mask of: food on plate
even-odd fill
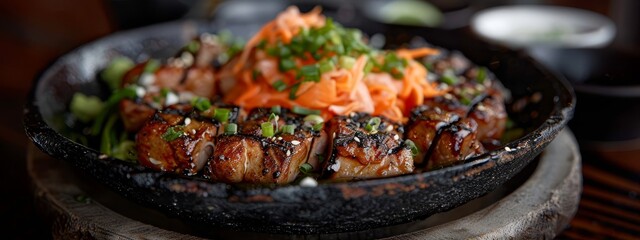
[[[346,28],[321,15],[319,7],[305,14],[294,7],[290,7],[268,23],[243,45],[225,33],[203,34],[186,45],[173,57],[166,60],[149,59],[137,64],[124,57],[115,58],[102,72],[101,77],[112,92],[104,101],[77,92],[69,107],[78,123],[97,139],[101,151],[106,155],[141,164],[147,168],[191,176],[198,175],[214,181],[231,183],[286,184],[304,179],[342,181],[395,176],[439,168],[478,156],[498,146],[508,120],[504,105],[508,95],[488,70],[474,65],[460,54],[425,46],[390,50],[375,49],[367,44],[367,38],[359,30]]]

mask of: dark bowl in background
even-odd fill
[[[640,76],[637,71],[640,64],[640,53],[613,48],[591,49],[535,48],[530,50],[532,55],[551,69],[558,72],[566,77],[574,87],[578,102],[573,119],[569,124],[581,146],[583,151],[594,153],[626,168],[634,169],[640,173],[640,167],[637,163],[637,156],[640,156]]]
[[[70,140],[61,133],[69,130],[64,121],[67,105],[73,93],[79,91],[103,96],[107,94],[97,81],[96,75],[114,56],[123,55],[136,59],[143,59],[148,56],[159,58],[168,57],[195,35],[203,31],[214,32],[220,24],[195,21],[180,21],[119,33],[85,45],[61,57],[38,76],[30,93],[24,116],[24,123],[27,134],[37,147],[55,158],[62,159],[131,200],[161,211],[171,217],[179,218],[201,232],[209,232],[219,229],[286,234],[309,234],[345,232],[378,228],[423,219],[435,213],[446,211],[485,194],[506,182],[531,162],[562,129],[572,116],[574,99],[570,85],[564,80],[546,70],[525,54],[495,47],[457,32],[443,31],[435,33],[421,28],[402,29],[395,27],[373,29],[385,34],[389,42],[404,42],[419,35],[434,44],[463,52],[474,62],[488,67],[510,91],[515,100],[528,98],[536,92],[541,96],[540,101],[527,106],[527,111],[509,113],[510,117],[527,130],[526,135],[505,145],[499,149],[457,165],[433,171],[388,178],[339,183],[324,183],[312,188],[294,185],[278,186],[253,186],[233,185],[157,172],[111,158],[101,158],[99,152]],[[243,23],[239,25],[225,25],[228,29],[245,36],[255,29],[256,24]]]

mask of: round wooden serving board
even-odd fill
[[[537,164],[535,162],[521,174],[503,186],[484,196],[452,210],[432,216],[424,220],[400,225],[360,232],[307,236],[270,235],[254,233],[245,233],[222,230],[207,231],[195,230],[179,219],[171,218],[157,211],[131,202],[72,168],[63,161],[54,159],[41,152],[31,144],[27,154],[28,171],[33,184],[37,207],[52,224],[52,234],[55,239],[197,239],[203,237],[210,237],[222,239],[241,238],[277,239],[282,238],[315,239],[372,238],[407,239],[489,239],[504,238],[531,239],[552,238],[565,228],[577,210],[582,185],[581,158],[575,139],[569,130],[564,130],[543,152]]]

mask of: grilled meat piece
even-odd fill
[[[463,160],[482,153],[485,150],[477,139],[477,125],[473,119],[461,118],[457,113],[444,111],[438,107],[422,106],[412,110],[412,115],[409,123],[407,127],[406,137],[414,142],[419,152],[415,161],[418,163],[428,162],[427,167],[432,168],[439,166],[449,165],[458,161]]]
[[[282,184],[291,182],[296,178],[300,171],[300,165],[306,161],[310,149],[311,139],[306,134],[300,132],[296,134],[282,134],[278,137],[267,138],[241,134],[229,135],[222,135],[218,138],[217,147],[214,151],[212,160],[209,162],[208,171],[209,177],[214,180],[231,183],[235,183],[239,182],[267,184],[271,183]]]
[[[326,145],[323,141],[326,137],[321,132],[313,131],[302,124],[302,116],[291,113],[284,108],[276,120],[272,119],[272,122],[277,122],[279,127],[285,124],[293,124],[297,126],[293,134],[280,133],[273,137],[263,137],[260,125],[265,122],[269,122],[271,110],[267,108],[259,108],[251,111],[247,119],[239,124],[239,133],[235,135],[221,135],[218,139],[213,159],[210,161],[207,174],[212,179],[225,182],[239,182],[268,184],[269,183],[283,184],[293,181],[299,174],[301,165],[307,161],[313,168],[318,168],[318,155],[322,154]]]
[[[187,175],[193,175],[200,171],[211,158],[215,147],[214,138],[218,133],[218,126],[211,122],[198,120],[175,114],[158,113],[149,121],[148,121],[136,135],[136,149],[138,153],[139,162],[144,166],[157,170],[180,173]]]
[[[311,138],[311,150],[306,162],[312,165],[313,169],[318,169],[320,166],[319,156],[323,156],[324,153],[327,146],[327,133],[323,130],[313,131],[310,125],[305,124],[303,120],[304,116],[293,113],[288,109],[283,108],[278,116],[278,126],[282,126],[285,124],[292,124],[296,126],[296,131],[300,130],[304,131],[308,138]],[[271,114],[271,108],[257,108],[252,110],[246,120],[241,126],[240,133],[257,136],[262,136],[262,131],[260,125],[262,123],[268,121]]]
[[[488,96],[472,106],[467,116],[475,121],[478,125],[477,138],[481,141],[486,141],[499,140],[504,132],[506,125],[507,115],[504,102],[501,98],[494,96]]]
[[[215,81],[214,72],[211,67],[193,67],[188,70],[187,75],[185,79],[177,89],[179,91],[188,91],[193,93],[198,96],[209,98],[212,98],[216,96],[216,85]]]
[[[143,103],[137,103],[136,101],[128,99],[122,99],[119,104],[119,112],[124,124],[125,130],[129,132],[136,132],[153,116],[156,111],[157,110],[148,105]]]
[[[269,121],[269,117],[270,117],[272,113],[270,108],[258,108],[251,110],[246,118],[246,120],[241,123],[239,131],[240,133],[249,135],[258,136],[262,136],[261,124]],[[286,118],[295,118],[295,116],[287,116],[290,114],[284,113],[280,113],[282,114],[277,114],[278,118],[277,122],[277,126],[283,126],[286,122]]]
[[[323,169],[323,176],[335,180],[345,180],[387,177],[410,173],[414,170],[412,152],[404,143],[402,137],[402,128],[382,117],[379,127],[370,131],[365,130],[366,125],[372,117],[367,114],[353,114],[349,116],[336,116],[326,124],[329,143],[328,159],[325,163]]]

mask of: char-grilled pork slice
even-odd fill
[[[144,103],[129,99],[122,99],[119,104],[119,112],[124,125],[126,131],[133,132],[137,131],[153,116],[156,111],[154,108]]]
[[[286,109],[279,110],[276,114],[269,108],[259,108],[251,111],[245,120],[239,124],[238,134],[226,134],[219,137],[214,155],[208,166],[208,174],[212,180],[227,182],[238,182],[268,184],[272,183],[283,184],[292,182],[300,173],[300,166],[305,163],[309,163],[313,169],[318,169],[318,155],[323,155],[326,138],[321,130],[314,131],[309,125],[304,124],[303,116],[292,113]],[[264,137],[261,126],[264,123],[270,123],[274,128],[279,129],[274,136]],[[282,132],[282,127],[287,124],[296,126],[293,134]]]
[[[306,140],[311,142],[311,149],[305,162],[309,163],[317,171],[320,167],[320,160],[322,159],[326,149],[328,140],[326,132],[322,129],[312,130],[312,124],[304,121],[305,116],[293,113],[290,109],[282,108],[277,115],[276,113],[278,126],[281,127],[287,124],[292,124],[296,126],[296,131],[301,130],[308,139]],[[241,126],[240,133],[257,136],[262,136],[262,131],[260,126],[263,122],[268,121],[272,113],[272,108],[256,108],[251,111],[246,119]]]
[[[476,88],[481,85],[474,83],[466,83],[457,85],[455,89],[450,93],[443,96],[437,96],[424,104],[434,108],[438,108],[445,112],[455,113],[462,118],[466,118],[473,119],[477,124],[477,139],[482,142],[487,142],[496,141],[500,139],[504,131],[507,118],[503,97],[498,89],[493,89],[483,90],[481,94]]]
[[[329,150],[327,155],[328,159],[323,166],[323,176],[335,180],[345,180],[379,178],[411,173],[414,168],[411,149],[404,143],[402,130],[400,126],[380,117],[380,124],[371,128],[366,127],[372,118],[369,114],[352,114],[348,116],[337,116],[330,120],[326,126],[329,139]]]
[[[496,141],[501,138],[506,126],[507,116],[503,99],[495,95],[488,95],[473,105],[469,111],[468,118],[472,119],[478,124],[477,138],[482,142]]]
[[[484,150],[477,138],[477,124],[473,119],[463,118],[454,112],[448,112],[437,107],[421,106],[413,110],[410,121],[407,125],[406,130],[406,138],[413,141],[419,151],[416,157],[416,163],[422,163],[427,162],[427,168],[432,168],[447,165],[481,154]]]
[[[211,158],[215,147],[214,139],[217,134],[218,128],[215,123],[207,120],[185,117],[181,115],[168,113],[156,113],[142,128],[136,135],[136,149],[138,153],[139,162],[144,166],[161,171],[172,172],[188,175],[193,175],[200,171]]]
[[[208,175],[212,180],[231,183],[283,184],[292,182],[298,175],[300,171],[300,166],[306,161],[309,151],[311,143],[309,137],[301,131],[295,134],[282,134],[276,137],[263,137],[243,134],[223,135],[219,136],[217,142],[217,146],[214,151],[213,157],[209,163],[208,168]]]

